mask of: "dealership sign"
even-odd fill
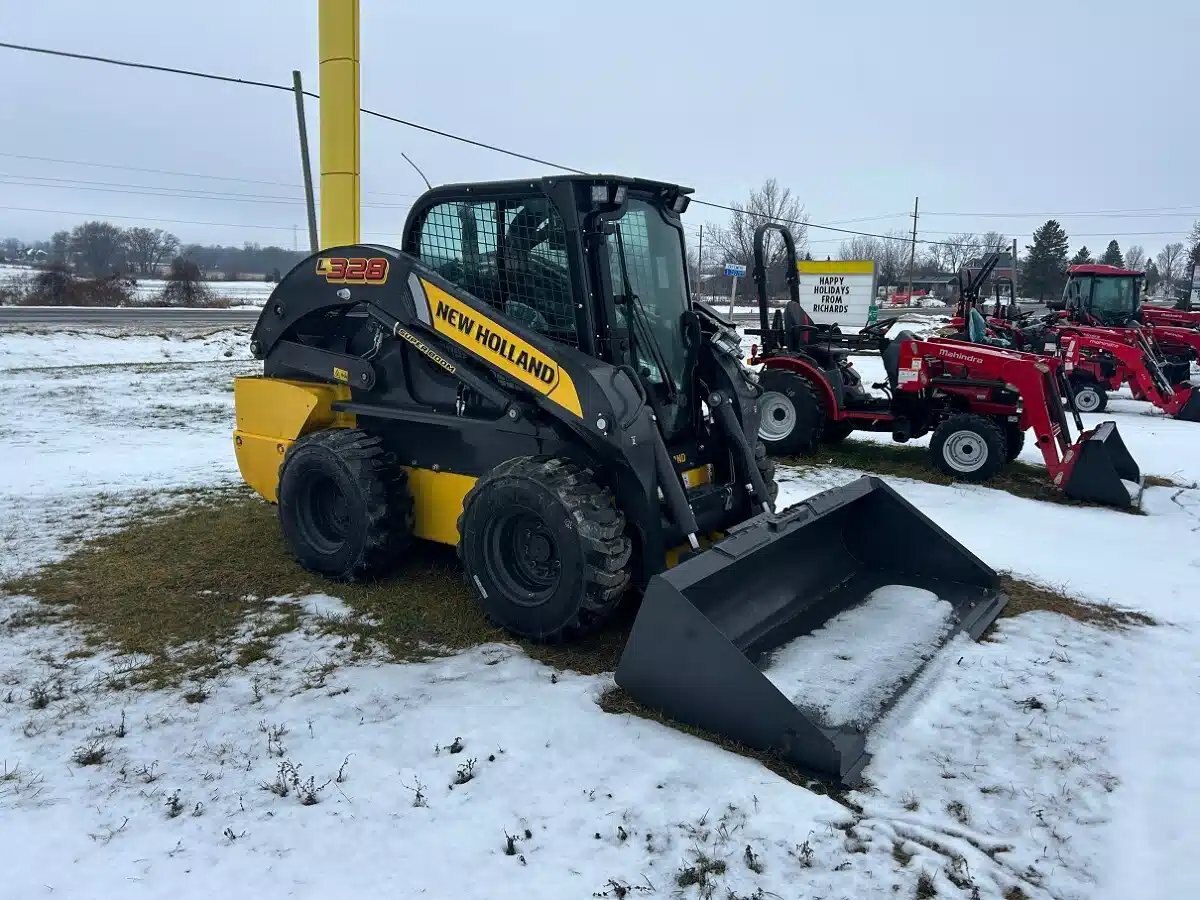
[[[872,260],[806,261],[798,261],[800,302],[815,323],[836,325],[857,329],[867,325],[875,292],[875,264]]]

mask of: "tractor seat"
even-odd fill
[[[967,326],[967,331],[970,342],[975,343],[1001,347],[1012,347],[1011,342],[1000,338],[993,338],[988,336],[986,322],[977,309],[973,308],[969,312]]]
[[[905,340],[917,340],[916,335],[909,330],[903,330],[896,335],[882,350],[881,354],[890,387],[894,390],[897,388],[901,345]]]

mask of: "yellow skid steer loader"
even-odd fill
[[[275,288],[253,333],[251,347],[265,374],[236,381],[236,453],[245,481],[278,508],[284,541],[301,566],[333,579],[380,578],[419,539],[456,546],[470,585],[487,617],[514,635],[537,641],[567,640],[602,627],[630,587],[645,594],[615,678],[632,696],[678,719],[781,754],[811,771],[852,783],[866,762],[865,734],[946,640],[960,630],[977,638],[1005,604],[995,573],[876,478],[863,478],[776,515],[774,469],[758,440],[757,377],[745,367],[734,325],[690,295],[681,222],[690,189],[636,178],[582,175],[434,188],[415,202],[399,249],[367,244],[331,247],[299,264]]]

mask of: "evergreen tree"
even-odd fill
[[[1105,251],[1099,261],[1104,264],[1125,268],[1125,262],[1118,243],[1115,239],[1109,242]]]
[[[1043,302],[1047,296],[1059,297],[1065,285],[1069,243],[1068,235],[1056,220],[1051,219],[1033,233],[1033,244],[1026,246],[1028,252],[1022,281],[1025,291],[1031,296],[1036,296]]]
[[[1083,245],[1078,251],[1075,256],[1071,258],[1070,263],[1072,265],[1089,264],[1094,262],[1086,245]]]
[[[1145,287],[1147,292],[1153,292],[1158,285],[1161,279],[1161,275],[1155,261],[1151,259],[1147,261],[1145,271]]]

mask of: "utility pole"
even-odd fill
[[[912,239],[910,254],[910,261],[908,271],[908,303],[911,307],[913,292],[913,285],[915,262],[916,238],[918,214],[919,210],[919,196],[914,199],[914,211],[912,215],[913,220]]]
[[[304,105],[304,96],[300,71],[293,70],[293,81],[299,137],[309,232],[310,251],[316,253],[319,249],[314,195]]]
[[[697,295],[700,295],[703,286],[702,267],[703,255],[702,257],[703,247],[703,223],[699,227],[699,237],[697,263]]]
[[[1017,246],[1017,239],[1013,237],[1011,246],[1012,262],[1012,294],[1011,301],[1015,308],[1017,300],[1018,267]]]

